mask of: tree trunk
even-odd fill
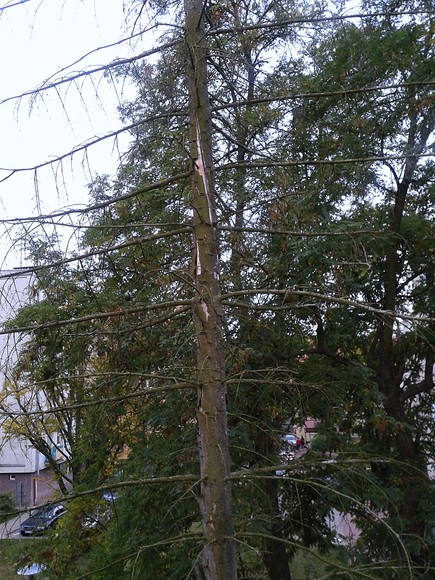
[[[381,325],[379,359],[376,379],[380,391],[384,397],[384,407],[387,414],[396,422],[397,428],[392,432],[400,459],[405,463],[416,467],[416,471],[407,477],[402,490],[406,500],[400,507],[405,533],[410,536],[423,537],[426,523],[420,512],[420,499],[421,480],[424,475],[419,471],[422,466],[418,448],[413,441],[412,434],[406,427],[406,414],[401,394],[401,389],[404,376],[403,354],[396,352],[394,332],[394,316],[385,316]],[[429,113],[418,125],[416,114],[410,114],[410,125],[408,141],[408,149],[414,154],[406,160],[402,179],[397,184],[389,231],[391,236],[385,255],[384,298],[383,308],[392,313],[397,309],[397,288],[400,276],[400,256],[401,246],[400,231],[410,187],[413,179],[419,158],[435,125],[433,114]],[[411,553],[412,560],[420,564],[421,548],[417,547],[417,553]]]
[[[422,122],[419,132],[415,116],[411,116],[409,133],[408,146],[414,155],[406,160],[403,177],[397,186],[390,226],[391,239],[387,247],[385,257],[384,298],[383,306],[387,311],[394,312],[397,306],[397,288],[400,271],[399,260],[400,244],[400,230],[410,186],[417,166],[419,155],[424,148],[435,124],[433,115],[428,114],[427,122]],[[386,315],[381,326],[380,343],[380,352],[377,378],[378,386],[385,399],[384,405],[387,413],[398,422],[405,422],[405,417],[400,390],[403,378],[404,368],[400,363],[395,362],[394,349],[394,318]],[[416,454],[410,433],[406,429],[402,428],[397,431],[396,442],[401,458],[407,461],[415,461]]]
[[[263,486],[270,501],[271,513],[271,537],[267,538],[263,557],[268,573],[270,580],[291,580],[291,574],[289,566],[289,557],[285,545],[282,541],[284,537],[282,528],[281,511],[279,505],[279,486],[276,480],[270,479],[265,481]]]
[[[68,494],[68,490],[65,484],[62,472],[58,465],[56,461],[53,457],[51,453],[51,449],[47,442],[41,437],[29,437],[29,441],[35,448],[39,452],[45,457],[54,475],[55,479],[63,496]]]
[[[216,232],[215,191],[212,169],[211,115],[207,83],[207,69],[203,6],[202,0],[185,0],[187,63],[188,86],[190,109],[190,150],[193,166],[191,205],[193,209],[195,294],[193,305],[196,329],[197,349],[198,410],[197,415],[201,481],[200,503],[204,538],[203,560],[202,565],[205,579],[236,579],[236,557],[230,488],[227,478],[229,474],[229,456],[227,422],[224,345],[222,331],[222,315],[221,296],[218,269],[218,248]]]

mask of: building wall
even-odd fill
[[[27,473],[18,474],[12,473],[6,473],[2,472],[0,475],[0,491],[10,493],[17,507],[25,507],[34,505],[31,486],[31,474]]]
[[[296,436],[300,438],[303,437],[306,443],[311,443],[316,434],[316,429],[318,422],[317,420],[308,418],[302,426],[298,426],[294,427],[294,432]]]
[[[43,503],[53,497],[59,490],[58,485],[52,473],[49,469],[45,469],[38,474],[34,473],[0,473],[0,491],[10,493],[17,507],[31,507],[39,503]]]
[[[25,305],[29,300],[29,288],[32,275],[25,271],[10,271],[0,270],[0,323],[6,321],[15,315],[19,308]],[[0,370],[3,380],[8,375],[11,368],[16,360],[17,349],[19,348],[17,336],[9,334],[2,334],[0,337]]]
[[[8,271],[2,270],[0,274],[0,325],[15,315],[18,309],[28,303],[29,299],[28,291],[32,275],[25,271]],[[18,438],[12,440],[5,436],[4,430],[0,427],[0,474],[21,473],[28,473],[37,470],[40,460],[24,439]],[[16,362],[19,349],[19,336],[12,334],[0,334],[0,391],[3,402],[9,405],[13,404],[13,397],[7,395],[13,387],[10,377],[13,367]],[[2,418],[0,413],[0,426]],[[4,478],[0,479],[3,483]]]
[[[52,476],[47,468],[44,456],[35,450],[26,439],[19,437],[13,439],[5,435],[5,431],[0,427],[0,491],[10,492],[16,501],[17,506],[31,506],[53,493],[53,487]],[[29,289],[32,275],[27,271],[11,270],[7,271],[3,270],[0,274],[0,324],[6,321],[15,315],[19,308],[29,302]],[[13,388],[10,378],[21,345],[19,336],[11,334],[0,334],[0,393],[3,401],[13,405],[14,401],[13,397],[7,395]],[[3,419],[0,412],[0,425]]]

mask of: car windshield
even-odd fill
[[[48,519],[52,517],[54,508],[40,508],[33,510],[31,513],[31,517],[37,518],[40,519]]]

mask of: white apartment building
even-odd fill
[[[40,453],[23,437],[11,437],[5,433],[5,423],[8,419],[0,410],[0,492],[9,492],[14,497],[17,506],[32,506],[50,496],[57,487],[53,479],[44,456]],[[29,288],[32,274],[24,269],[0,271],[0,324],[13,317],[19,308],[27,303],[29,299]],[[11,398],[10,394],[12,386],[10,381],[11,371],[16,361],[18,351],[20,346],[17,342],[17,337],[12,334],[0,334],[0,393],[1,401],[10,404]]]

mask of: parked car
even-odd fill
[[[98,505],[92,512],[87,514],[83,517],[82,522],[83,528],[88,529],[101,528],[105,528],[107,523],[110,519],[112,515],[111,505]]]
[[[88,529],[97,528],[106,528],[106,525],[114,513],[115,507],[115,502],[119,496],[118,492],[110,490],[108,490],[102,493],[101,499],[92,511],[85,515],[82,522],[84,528]]]
[[[293,434],[284,434],[281,439],[285,444],[297,447],[297,437]]]
[[[53,504],[49,506],[44,506],[35,509],[30,512],[30,517],[20,524],[20,532],[22,536],[38,535],[42,534],[48,529],[54,527],[58,519],[66,512],[66,508],[60,504]]]

